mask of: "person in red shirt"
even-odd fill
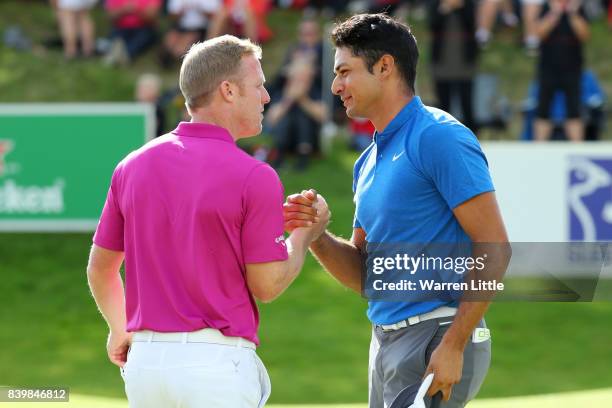
[[[350,147],[354,150],[359,152],[363,152],[372,142],[372,137],[376,129],[374,127],[372,123],[368,119],[364,118],[349,118],[348,126],[351,134]]]
[[[273,34],[266,21],[266,17],[271,5],[271,0],[224,0],[224,4],[220,12],[212,23],[208,38],[212,38],[226,33],[237,34],[261,43],[268,41]]]
[[[127,63],[143,52],[156,41],[157,37],[156,26],[161,6],[161,0],[106,0],[106,10],[112,22],[113,29],[111,35],[114,41],[106,60],[106,64]]]

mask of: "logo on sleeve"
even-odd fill
[[[275,239],[275,243],[278,244],[280,243],[281,245],[286,246],[285,242],[285,238],[284,235],[281,235]]]
[[[395,161],[405,153],[405,151],[403,151],[398,154],[394,154],[392,159],[393,163]]]

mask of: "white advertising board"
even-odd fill
[[[483,142],[482,146],[487,158],[496,189],[496,193],[511,241],[519,242],[612,241],[612,142],[582,143],[553,142],[543,143],[515,142]]]

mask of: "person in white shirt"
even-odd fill
[[[210,20],[220,11],[222,4],[222,0],[169,0],[168,5],[168,12],[171,18],[174,22],[173,26],[164,38],[164,49],[161,56],[162,65],[169,66],[174,62],[179,61],[182,56],[187,52],[190,46],[196,42],[206,39]]]

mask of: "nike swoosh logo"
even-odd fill
[[[402,151],[402,152],[398,154],[394,154],[393,159],[392,157],[392,161],[395,161],[405,153],[405,151]]]

